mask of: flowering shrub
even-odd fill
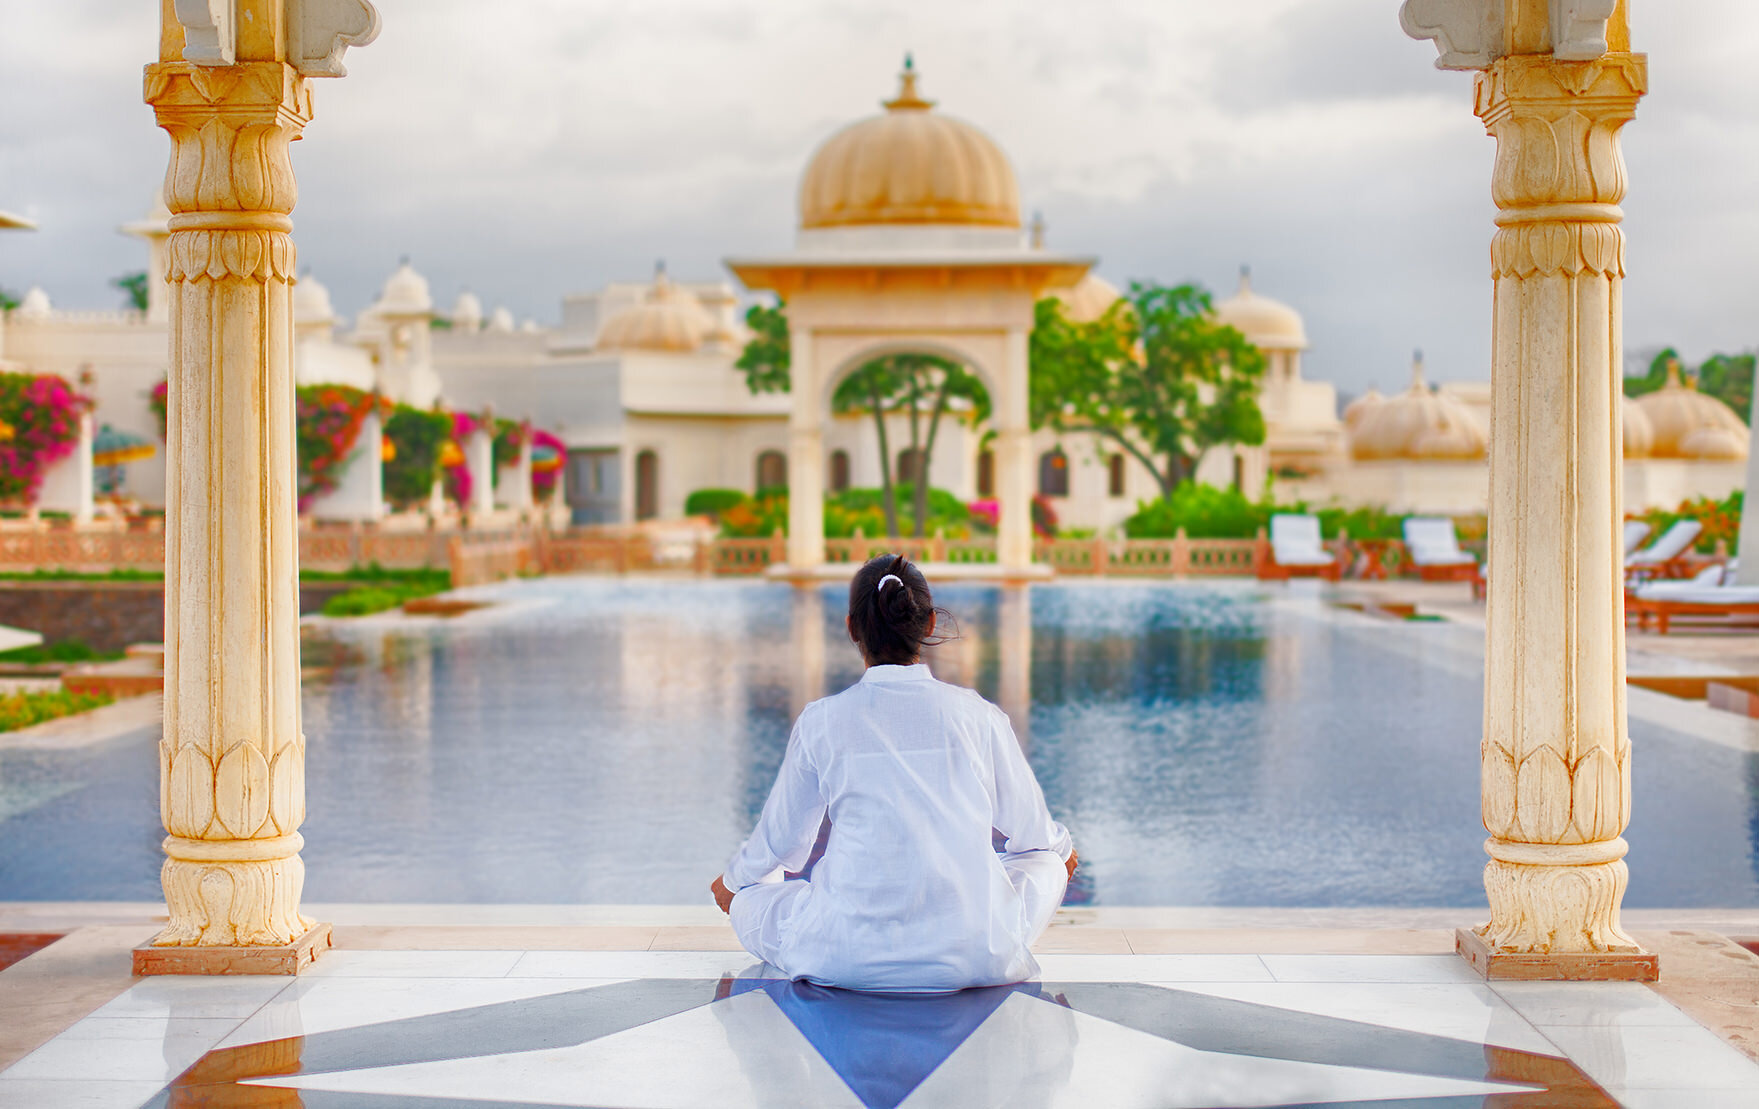
[[[1658,538],[1672,525],[1682,519],[1695,519],[1703,526],[1694,548],[1701,553],[1711,553],[1719,541],[1724,542],[1732,553],[1738,543],[1744,499],[1743,491],[1737,490],[1721,501],[1705,496],[1683,501],[1673,513],[1656,508],[1632,516],[1651,525],[1650,540]]]
[[[168,379],[162,379],[154,388],[149,398],[149,405],[157,418],[161,440],[165,441],[168,437]]]
[[[555,493],[566,457],[566,446],[560,438],[547,431],[532,429],[533,456],[532,477],[534,495],[541,501],[549,500]]]
[[[1057,517],[1052,503],[1041,494],[1035,494],[1031,503],[1032,528],[1038,537],[1048,539],[1056,537],[1058,528]],[[994,499],[984,499],[969,503],[967,507],[972,523],[981,531],[992,531],[998,526],[1000,511],[999,502]]]
[[[377,396],[352,387],[340,385],[298,386],[295,391],[296,446],[298,471],[297,490],[299,510],[304,512],[313,498],[332,491],[338,486],[366,418],[380,402]]]
[[[522,449],[533,431],[529,423],[496,418],[494,422],[493,441],[493,461],[497,474],[501,468],[518,464]]]
[[[444,469],[446,495],[460,506],[469,504],[474,484],[474,476],[470,468],[467,452],[463,449],[469,438],[481,425],[478,418],[462,412],[452,413],[452,440],[442,451],[441,464]]]
[[[78,442],[80,416],[91,408],[91,400],[76,393],[65,379],[58,376],[0,372],[0,500],[33,503],[48,467],[74,452]]]
[[[398,509],[424,504],[440,471],[440,456],[452,428],[452,418],[444,412],[424,411],[405,405],[396,405],[386,420],[384,433],[392,448],[384,462],[384,496]]]

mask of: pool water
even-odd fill
[[[497,605],[454,621],[366,620],[306,629],[305,729],[308,739],[307,899],[350,902],[696,903],[760,810],[798,708],[857,679],[861,665],[842,628],[843,588],[804,593],[761,583],[565,578],[508,583],[475,591]],[[947,586],[936,597],[956,618],[960,636],[931,652],[937,675],[973,686],[1011,713],[1055,815],[1069,826],[1084,861],[1071,900],[1105,905],[1454,907],[1482,904],[1478,770],[1482,677],[1482,636],[1459,625],[1378,621],[1333,609],[1306,589],[1096,582],[1032,587]],[[0,900],[157,899],[160,857],[154,737],[145,733],[79,751],[0,750]],[[1629,907],[1759,906],[1759,757],[1637,721]]]

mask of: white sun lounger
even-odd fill
[[[1628,557],[1625,564],[1627,572],[1638,571],[1650,575],[1665,572],[1690,553],[1702,530],[1702,526],[1696,519],[1681,519],[1672,526],[1652,546]]]
[[[1440,517],[1408,517],[1402,526],[1406,550],[1423,578],[1452,577],[1473,573],[1478,565],[1475,557],[1461,549],[1453,521]]]
[[[1270,543],[1273,566],[1268,576],[1289,576],[1290,572],[1317,573],[1336,578],[1338,564],[1336,556],[1324,547],[1318,518],[1312,515],[1278,514],[1270,519]]]
[[[1636,551],[1650,534],[1652,529],[1648,523],[1640,520],[1628,520],[1624,525],[1623,535],[1624,555],[1627,559]]]

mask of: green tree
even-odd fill
[[[398,508],[418,506],[426,501],[440,473],[439,458],[442,447],[452,433],[452,417],[445,412],[420,410],[406,405],[397,405],[384,423],[383,434],[393,444],[392,457],[384,463],[383,488],[385,498]]]
[[[111,284],[125,293],[126,299],[125,306],[144,313],[149,307],[148,273],[141,271],[122,275],[112,280]]]
[[[1258,445],[1264,441],[1265,425],[1257,400],[1265,364],[1263,355],[1236,330],[1215,320],[1209,294],[1199,286],[1132,283],[1129,293],[1097,320],[1086,324],[1069,319],[1059,301],[1048,299],[1038,302],[1031,342],[1030,410],[1034,424],[1069,433],[1090,432],[1135,457],[1155,475],[1165,498],[1190,478],[1208,449],[1227,444]]]
[[[867,362],[842,380],[832,395],[832,410],[841,413],[866,412],[874,419],[880,462],[882,505],[889,535],[899,534],[896,491],[886,417],[889,412],[908,411],[911,452],[921,460],[921,473],[913,485],[915,534],[923,534],[929,514],[928,499],[933,456],[944,419],[957,407],[977,423],[987,418],[991,401],[981,380],[958,364],[938,356],[904,352]],[[754,334],[734,365],[745,374],[748,387],[754,393],[791,390],[790,351],[785,304],[751,307],[745,317]]]
[[[18,308],[20,302],[17,296],[5,288],[0,288],[0,311],[8,311]]]

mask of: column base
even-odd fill
[[[133,974],[137,976],[172,975],[297,975],[310,966],[320,954],[333,946],[331,924],[319,923],[289,944],[270,946],[155,946],[149,943],[133,949]]]
[[[1482,937],[1472,930],[1463,928],[1456,931],[1456,951],[1482,977],[1488,980],[1567,981],[1620,981],[1653,982],[1659,980],[1659,956],[1650,952],[1519,953],[1493,951]]]

